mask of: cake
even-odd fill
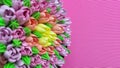
[[[64,56],[68,56],[66,55],[70,54],[70,49],[69,51],[68,46],[70,46],[70,32],[71,34],[70,28],[70,24],[71,22],[67,16],[66,18],[66,13],[62,6],[62,3],[58,0],[1,0],[0,3],[0,68],[59,68],[65,63]]]

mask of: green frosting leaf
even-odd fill
[[[0,0],[0,4],[3,4],[3,0]]]
[[[14,63],[10,63],[10,62],[6,64],[5,63],[4,68],[16,68]]]
[[[11,29],[15,29],[19,27],[19,24],[17,20],[13,20],[9,22],[11,23],[8,25]]]
[[[31,30],[27,27],[23,28],[27,37],[28,36],[31,34]]]
[[[40,12],[35,12],[32,14],[32,18],[33,17],[38,20],[40,17]]]
[[[12,0],[3,0],[3,3],[8,6],[12,6]]]
[[[39,33],[41,32],[35,31],[33,31],[33,34],[37,36],[39,38],[43,37],[41,36],[43,35]]]
[[[36,66],[34,67],[36,68],[42,68],[42,65],[38,65]]]
[[[31,57],[27,56],[22,56],[22,60],[26,65],[30,65],[31,61]]]
[[[6,50],[6,45],[2,43],[0,43],[0,53],[4,53]]]
[[[70,35],[69,34],[65,32],[64,35],[68,38],[70,38]]]
[[[51,64],[50,63],[50,68],[53,68]]]
[[[71,52],[69,49],[64,46],[63,46],[68,53],[70,54]]]
[[[24,6],[29,7],[31,6],[31,1],[29,0],[23,0],[23,2]]]
[[[3,26],[7,25],[5,23],[5,21],[0,15],[0,27]]]
[[[32,53],[34,54],[38,54],[39,52],[39,51],[36,47],[32,47]]]
[[[51,12],[51,8],[47,8],[47,12],[50,13]]]
[[[61,8],[59,5],[56,10],[59,11]]]
[[[64,24],[66,22],[63,20],[58,21],[59,24]]]
[[[47,51],[45,54],[41,55],[41,58],[46,60],[50,60],[50,57]]]
[[[13,46],[18,47],[20,47],[22,43],[19,39],[14,39],[12,40]]]
[[[51,28],[53,27],[52,24],[48,23],[45,23],[45,25]]]
[[[61,35],[57,35],[58,38],[63,41],[64,39]]]
[[[54,50],[55,54],[58,59],[62,59],[62,58],[57,50]]]

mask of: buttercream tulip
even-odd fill
[[[47,52],[51,55],[55,54],[54,53],[54,47],[53,46],[49,46],[47,49]]]
[[[31,66],[34,67],[37,65],[41,64],[42,59],[41,59],[40,55],[36,55],[32,57],[31,62]]]
[[[19,20],[20,25],[23,25],[24,24],[29,20],[30,16],[30,9],[26,7],[23,7],[17,11],[16,10],[16,14],[15,12],[18,22]]]
[[[10,20],[14,20],[16,18],[15,14],[15,10],[14,9],[9,7],[5,5],[4,5],[0,7],[0,14],[5,20],[7,24]]]
[[[0,27],[0,42],[5,43],[5,44],[9,42],[13,39],[12,32],[13,31],[9,28],[4,27]]]
[[[38,23],[36,19],[32,17],[31,17],[27,23],[25,23],[25,26],[31,29],[32,30],[34,30],[35,27]]]
[[[23,42],[21,48],[20,52],[22,55],[26,55],[31,56],[32,54],[32,50],[30,46],[27,44],[29,43]]]
[[[42,50],[38,53],[41,55],[46,53],[47,52],[47,48],[43,47],[42,46]]]
[[[37,44],[39,40],[38,39],[35,35],[31,34],[28,38],[27,36],[25,40],[31,47],[36,45]]]
[[[17,11],[18,10],[22,7],[22,0],[12,0],[12,5],[13,3],[12,7]]]
[[[25,41],[25,33],[22,27],[20,27],[18,28],[14,30],[13,29],[12,35],[14,39],[19,39],[23,41],[24,39]]]
[[[4,54],[5,58],[10,62],[15,62],[21,59],[21,55],[20,50],[19,48],[14,48],[12,44],[11,44],[7,46],[7,49],[5,53]]]
[[[64,29],[63,28],[60,24],[55,24],[57,25],[53,26],[52,31],[56,33],[56,34],[60,34],[64,33]]]

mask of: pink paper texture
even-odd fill
[[[120,68],[120,0],[62,0],[63,2],[63,4],[67,12],[67,16],[70,17],[73,23],[71,24],[72,34],[72,43],[70,47],[72,53],[68,56],[66,58],[66,64],[61,68]]]

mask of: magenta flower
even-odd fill
[[[50,57],[50,61],[49,62],[53,65],[55,65],[56,64],[58,60],[56,56],[55,55],[51,55]]]
[[[22,55],[26,55],[31,56],[32,54],[32,50],[30,46],[25,42],[23,42],[21,48],[20,52],[21,52]]]
[[[16,10],[19,10],[22,6],[22,0],[12,0],[12,5],[13,3],[12,7]]]
[[[31,66],[33,67],[42,63],[42,58],[41,60],[40,55],[35,55],[34,57],[33,55],[31,62]]]
[[[62,56],[67,56],[68,52],[63,46],[57,46],[56,49]]]
[[[13,30],[13,33],[12,34],[14,39],[18,39],[23,40],[25,39],[25,33],[22,27],[18,27],[20,28]]]
[[[15,19],[16,18],[15,14],[15,10],[12,8],[5,5],[4,5],[0,7],[0,15],[4,18],[7,23],[11,20]]]
[[[41,65],[42,63],[42,68],[49,68],[50,67],[50,63],[46,60],[42,60]]]
[[[9,28],[4,27],[0,27],[0,42],[5,43],[5,44],[9,42],[13,39],[12,32],[13,31]]]
[[[14,48],[12,44],[9,44],[7,47],[7,49],[5,53],[4,54],[5,58],[8,59],[9,62],[15,62],[21,59],[21,55],[20,50],[19,48]]]
[[[16,10],[16,14],[15,12],[18,22],[19,20],[20,25],[22,25],[28,21],[30,17],[30,9],[26,7],[23,7],[17,11]]]

